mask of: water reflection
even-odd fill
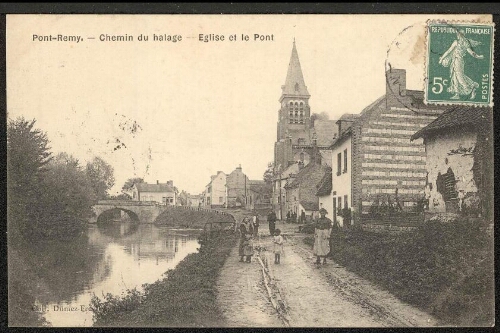
[[[89,225],[87,234],[72,244],[63,244],[53,243],[44,247],[36,253],[36,257],[45,258],[46,262],[37,269],[41,277],[41,283],[51,284],[49,288],[42,288],[38,295],[35,305],[44,310],[45,318],[54,326],[90,326],[92,322],[92,313],[86,309],[93,293],[100,297],[107,293],[120,294],[125,290],[140,286],[145,283],[152,283],[161,277],[164,272],[173,268],[186,256],[197,251],[199,230],[178,230],[150,225],[140,225],[126,222],[97,225]]]

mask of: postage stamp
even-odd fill
[[[454,104],[484,106],[493,106],[493,73],[494,23],[460,23],[441,21],[428,21],[427,32],[426,76],[425,93],[425,104]]]

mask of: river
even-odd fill
[[[160,227],[150,224],[139,225],[128,222],[110,222],[101,224],[89,225],[86,234],[70,244],[51,243],[36,249],[37,263],[37,274],[40,280],[37,284],[34,310],[42,312],[46,320],[53,326],[92,326],[92,313],[88,308],[93,293],[101,298],[108,293],[119,295],[128,289],[139,288],[145,283],[152,283],[161,278],[166,271],[173,268],[189,254],[197,252],[199,245],[197,241],[200,230],[188,230]]]

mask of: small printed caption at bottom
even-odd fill
[[[169,42],[176,43],[184,40],[183,36],[179,34],[137,34],[139,35],[123,34],[118,35],[105,33],[94,36],[89,36],[85,37],[80,35],[52,34],[32,34],[32,42],[67,42],[80,43],[86,40],[92,41],[109,42],[132,42],[136,41],[141,42],[147,42],[151,41],[156,42]],[[185,36],[185,39],[195,40],[206,43],[213,42],[235,41],[254,42],[265,42],[274,41],[274,34],[260,34],[256,33],[252,34],[231,34],[227,35],[223,34],[216,34],[212,33],[208,34],[203,34],[201,33],[196,36]]]

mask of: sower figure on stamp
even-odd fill
[[[450,47],[439,59],[439,63],[445,67],[450,67],[450,85],[447,92],[454,94],[450,99],[459,99],[461,94],[462,95],[470,96],[471,101],[476,95],[476,89],[479,88],[479,84],[471,79],[465,74],[464,65],[464,58],[467,53],[477,59],[482,59],[485,57],[476,53],[471,49],[474,47],[482,43],[466,38],[464,35],[464,30],[456,31],[457,37]]]
[[[326,264],[326,258],[330,251],[329,237],[331,232],[330,230],[332,222],[330,219],[325,217],[327,213],[326,209],[321,208],[319,212],[321,217],[316,221],[315,226],[315,240],[313,250],[313,254],[317,257],[316,264],[319,265],[321,264],[321,258],[323,258],[323,264]]]

